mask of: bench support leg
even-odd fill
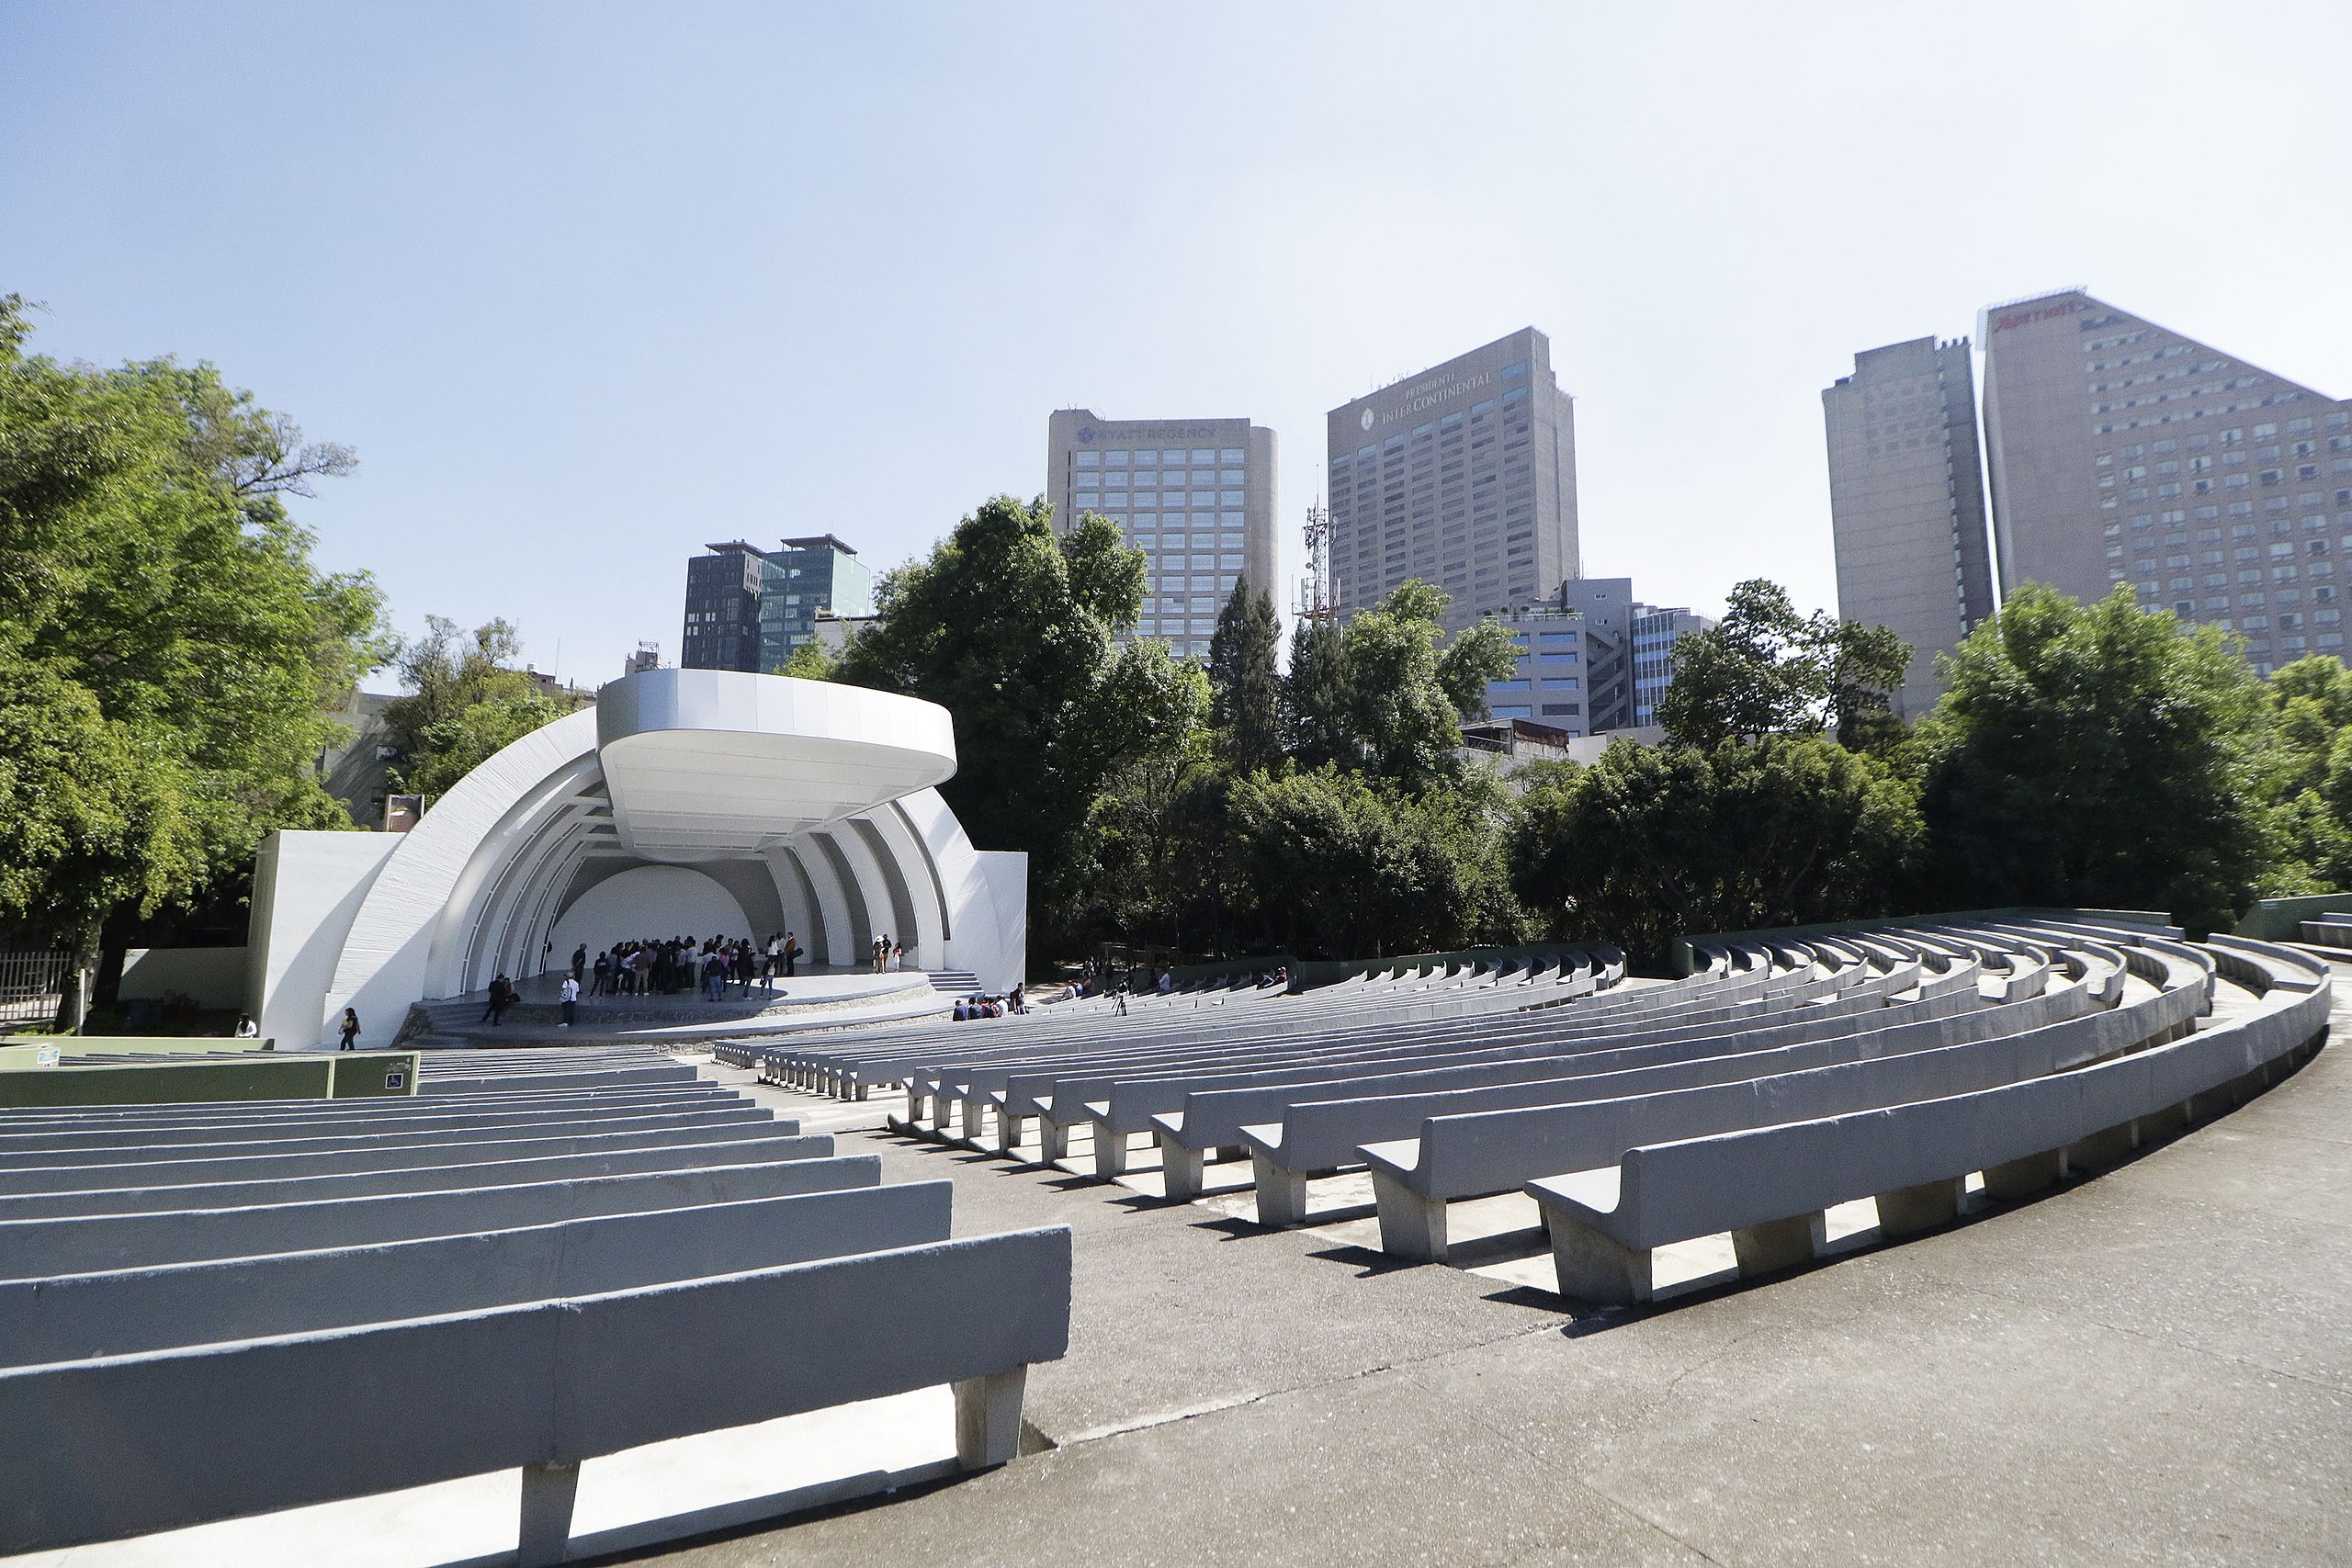
[[[854,1100],[862,1102],[868,1100],[868,1086],[861,1081],[854,1087]]]
[[[985,1105],[975,1092],[965,1099],[961,1108],[961,1136],[966,1141],[978,1145],[982,1134]]]
[[[1050,1164],[1069,1158],[1069,1127],[1041,1115],[1039,1121],[1042,1162]]]
[[[1026,1118],[1012,1113],[1008,1110],[999,1110],[996,1144],[999,1152],[1012,1155],[1019,1146]]]
[[[1165,1194],[1170,1201],[1189,1202],[1200,1195],[1204,1183],[1204,1152],[1184,1145],[1164,1134],[1155,1134],[1161,1155]]]
[[[907,1089],[907,1107],[904,1120],[910,1127],[922,1120],[924,1112],[926,1098],[918,1088],[910,1083]]]
[[[952,1384],[956,1408],[957,1456],[960,1465],[968,1471],[1009,1463],[1018,1453],[1026,1367],[1018,1367],[1007,1371]]]
[[[1959,1216],[1965,1188],[1964,1177],[1927,1182],[1878,1194],[1875,1199],[1881,1235],[1889,1240],[1907,1236],[1952,1222]]]
[[[2063,1175],[2064,1150],[2052,1150],[1989,1168],[1984,1172],[1985,1195],[1997,1201],[2013,1201],[2026,1198],[2056,1183]]]
[[[1743,1278],[1786,1269],[1815,1260],[1826,1244],[1825,1215],[1817,1212],[1736,1230],[1732,1233],[1738,1270]]]
[[[2064,1156],[2066,1168],[2071,1171],[2091,1171],[2106,1168],[2120,1163],[2137,1147],[2136,1122],[2127,1122],[2095,1134],[2067,1147]]]
[[[518,1568],[555,1568],[562,1562],[569,1540],[579,1474],[578,1463],[553,1462],[523,1466],[522,1476]]]
[[[1252,1161],[1259,1224],[1269,1225],[1295,1225],[1305,1223],[1307,1205],[1307,1177],[1303,1173],[1274,1166],[1264,1155],[1253,1153]]]
[[[1424,1197],[1383,1171],[1374,1170],[1374,1179],[1383,1252],[1405,1261],[1433,1263],[1445,1261],[1447,1241],[1446,1202]]]
[[[1112,1179],[1125,1173],[1127,1168],[1127,1134],[1112,1131],[1106,1123],[1097,1122],[1094,1132],[1094,1158],[1096,1178],[1102,1179]]]
[[[1544,1216],[1553,1253],[1560,1295],[1573,1299],[1613,1305],[1628,1305],[1651,1301],[1653,1290],[1652,1255],[1648,1250],[1630,1248],[1614,1237],[1564,1213],[1547,1208]]]

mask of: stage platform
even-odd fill
[[[909,969],[877,975],[862,967],[803,967],[793,978],[752,983],[748,993],[730,982],[720,1000],[709,1000],[699,989],[668,994],[581,997],[571,1028],[560,1025],[560,988],[565,971],[554,970],[516,981],[519,999],[494,1026],[486,1019],[488,991],[414,1004],[401,1032],[400,1044],[429,1049],[436,1043],[481,1045],[629,1042],[652,1044],[785,1034],[947,1014],[956,998],[979,988],[968,973]]]

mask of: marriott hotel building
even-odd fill
[[[1242,418],[1179,421],[1101,419],[1088,410],[1057,410],[1050,415],[1047,491],[1057,533],[1069,533],[1083,513],[1095,513],[1118,525],[1129,544],[1146,554],[1150,572],[1136,636],[1163,638],[1177,656],[1206,659],[1217,615],[1240,575],[1281,603],[1276,582],[1275,433]]]
[[[1336,408],[1328,415],[1333,594],[1342,615],[1372,605],[1408,578],[1438,583],[1453,596],[1445,625],[1457,631],[1486,611],[1543,600],[1580,571],[1577,525],[1572,401],[1554,379],[1546,335],[1531,327]]]

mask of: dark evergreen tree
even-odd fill
[[[1329,764],[1354,768],[1363,761],[1363,749],[1357,739],[1354,721],[1355,695],[1350,654],[1343,634],[1334,623],[1302,621],[1295,627],[1290,669],[1283,691],[1283,722],[1287,750],[1302,768],[1310,770]]]
[[[1210,722],[1219,734],[1219,745],[1234,767],[1243,771],[1275,766],[1283,755],[1281,677],[1277,668],[1279,629],[1272,597],[1263,588],[1254,589],[1246,575],[1238,578],[1229,599],[1220,613],[1210,646],[1207,671],[1211,690]]]

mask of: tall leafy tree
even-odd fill
[[[1278,666],[1279,628],[1272,597],[1263,588],[1253,588],[1246,574],[1237,578],[1232,592],[1218,616],[1208,656],[1207,672],[1212,698],[1209,721],[1221,736],[1225,751],[1234,766],[1244,770],[1274,766],[1282,758],[1282,680]]]
[[[1945,906],[2018,903],[2167,909],[2189,926],[2224,929],[2252,902],[2264,874],[2267,845],[2256,788],[2268,697],[2217,627],[2188,627],[2165,612],[2142,613],[2128,588],[2088,606],[2040,585],[2026,584],[1948,660],[1948,692],[1913,739],[1926,780],[1925,809],[1937,843],[1931,897]]]
[[[227,385],[211,367],[160,359],[105,370],[31,355],[22,300],[0,299],[0,688],[12,694],[0,811],[15,857],[0,885],[0,920],[80,949],[86,975],[104,922],[187,899],[247,870],[257,840],[273,826],[351,826],[313,778],[311,763],[337,730],[325,711],[387,652],[376,589],[365,575],[328,575],[311,560],[311,537],[290,519],[284,498],[310,494],[313,479],[348,472],[355,461],[342,447],[303,442],[294,423]],[[25,705],[29,698],[52,720],[45,737]],[[76,1023],[84,998],[76,992],[66,1007]]]
[[[942,790],[978,845],[1030,852],[1033,884],[1044,893],[1044,935],[1073,900],[1079,834],[1102,787],[1119,766],[1180,737],[1196,691],[1156,642],[1114,648],[1114,634],[1133,626],[1140,611],[1146,565],[1109,522],[1091,515],[1066,536],[1055,536],[1046,505],[999,496],[967,516],[927,557],[888,574],[876,587],[876,620],[853,639],[832,669],[833,679],[936,701],[955,716],[959,771]]]
[[[1373,609],[1356,615],[1342,636],[1351,685],[1354,732],[1370,768],[1409,790],[1419,790],[1459,778],[1460,724],[1466,712],[1484,712],[1484,682],[1509,673],[1514,664],[1508,635],[1489,623],[1476,624],[1441,653],[1442,618],[1450,598],[1442,589],[1417,580],[1403,583]]]
[[[1657,715],[1670,738],[1679,743],[1706,748],[1731,739],[1828,732],[1855,749],[1882,750],[1900,738],[1900,726],[1890,715],[1890,694],[1901,685],[1911,649],[1888,629],[1841,621],[1824,611],[1802,615],[1780,586],[1759,578],[1736,584],[1717,626],[1676,639],[1673,680]]]
[[[428,634],[401,649],[397,669],[412,694],[389,704],[385,721],[402,757],[395,774],[401,791],[431,795],[445,793],[474,768],[510,743],[575,710],[584,699],[547,692],[528,672],[510,668],[521,649],[517,630],[501,618],[464,634],[446,617],[427,616]]]

